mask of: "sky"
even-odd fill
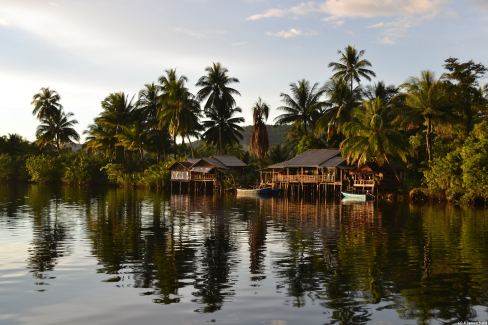
[[[444,59],[451,57],[488,64],[488,0],[321,0],[311,1],[279,0],[60,0],[0,0],[0,135],[18,133],[30,140],[35,139],[35,130],[38,123],[32,114],[32,96],[42,87],[50,87],[58,92],[65,110],[73,112],[78,121],[77,130],[82,133],[101,111],[100,102],[112,92],[124,91],[132,97],[148,83],[155,82],[167,69],[176,68],[177,72],[188,77],[190,90],[196,93],[195,83],[212,62],[219,62],[229,69],[229,74],[241,81],[235,86],[242,95],[237,100],[247,124],[252,122],[251,108],[259,96],[272,107],[269,123],[279,114],[280,93],[288,91],[290,83],[304,78],[312,82],[325,83],[332,73],[327,63],[338,60],[338,51],[350,44],[365,51],[365,58],[371,62],[378,77],[373,82],[382,80],[389,84],[399,84],[426,69],[432,70],[440,76]]]

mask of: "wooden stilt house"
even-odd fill
[[[227,174],[232,173],[240,174],[247,165],[235,156],[224,155],[214,156],[189,160],[181,162],[176,162],[170,167],[171,173],[171,188],[172,192],[178,191],[188,193],[195,192],[193,193],[201,192],[205,193],[208,191],[221,190],[223,177]]]

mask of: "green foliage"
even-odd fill
[[[426,184],[432,192],[443,194],[448,200],[455,201],[461,201],[469,203],[473,203],[479,200],[488,200],[488,123],[486,121],[475,126],[473,130],[461,146],[446,155],[435,158],[430,169],[424,172],[425,180]]]
[[[63,182],[70,184],[76,184],[78,185],[96,183],[103,183],[105,180],[105,174],[100,170],[104,164],[104,161],[98,156],[89,155],[83,152],[77,152],[79,153],[69,155],[65,157],[66,165],[64,169]]]
[[[462,174],[462,159],[459,150],[456,150],[443,157],[435,158],[431,165],[431,169],[424,171],[425,183],[432,192],[443,194],[449,200],[453,200],[458,199],[463,191]]]
[[[168,186],[170,182],[171,173],[168,169],[170,162],[163,164],[164,163],[156,164],[151,166],[145,170],[140,181],[141,184],[147,187],[152,188],[160,189]]]
[[[108,181],[112,184],[125,187],[134,187],[138,185],[142,177],[141,173],[137,172],[131,172],[126,170],[122,164],[110,163],[101,168],[106,173]]]
[[[13,158],[8,154],[0,154],[0,181],[7,181],[12,180],[15,176],[15,162]]]
[[[26,161],[26,169],[30,177],[30,181],[43,183],[48,182],[56,182],[61,179],[62,171],[62,166],[59,157],[50,156],[45,154],[29,156]]]

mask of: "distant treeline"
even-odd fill
[[[196,82],[197,91],[194,95],[188,88],[188,79],[173,69],[166,70],[156,82],[146,84],[138,94],[133,96],[120,92],[110,94],[101,102],[101,112],[85,132],[86,140],[80,153],[71,153],[70,146],[80,138],[73,127],[78,122],[60,105],[60,95],[54,90],[45,87],[33,97],[33,114],[40,120],[35,143],[31,144],[15,135],[3,137],[0,144],[0,177],[6,179],[29,179],[33,181],[60,180],[79,183],[106,179],[111,182],[126,185],[153,184],[162,185],[168,177],[167,166],[172,160],[223,153],[236,155],[255,169],[270,163],[282,161],[308,149],[339,147],[350,164],[374,164],[385,167],[403,165],[408,174],[398,191],[406,191],[417,187],[416,194],[459,202],[487,201],[488,195],[488,88],[484,83],[487,68],[481,63],[450,58],[445,59],[440,77],[429,71],[422,71],[399,85],[389,85],[381,81],[372,82],[376,75],[364,52],[347,45],[339,54],[339,61],[329,63],[333,77],[321,83],[314,83],[304,79],[291,83],[289,90],[280,94],[283,105],[276,108],[280,113],[273,122],[281,128],[266,125],[271,108],[260,97],[253,107],[253,126],[243,128],[242,110],[236,104],[235,98],[241,95],[235,86],[240,82],[220,63],[213,63]],[[256,173],[251,173],[246,183],[255,182]],[[19,150],[12,150],[11,143],[22,143]],[[47,172],[38,169],[55,167],[55,171]]]

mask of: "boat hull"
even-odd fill
[[[345,200],[352,201],[359,201],[363,202],[367,200],[367,195],[365,194],[358,194],[343,192],[341,192]]]

